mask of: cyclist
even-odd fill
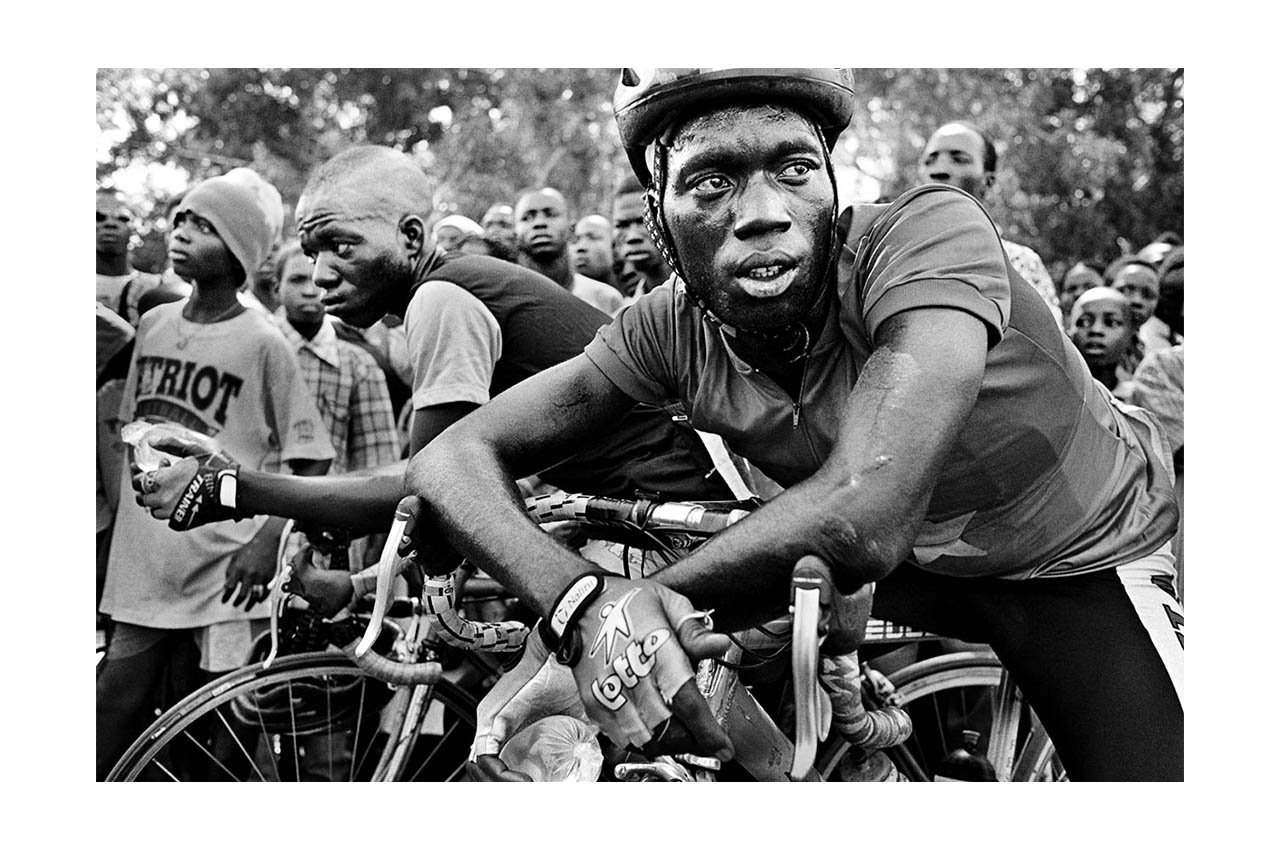
[[[514,779],[495,755],[503,738],[528,720],[522,707],[564,700],[549,691],[569,680],[557,657],[570,667],[586,712],[617,743],[667,751],[695,740],[697,752],[728,757],[733,748],[695,691],[690,661],[717,648],[694,608],[715,609],[719,625],[736,630],[782,612],[791,568],[803,554],[824,556],[844,593],[875,581],[877,615],[949,636],[991,644],[1042,719],[1072,779],[1180,779],[1182,775],[1181,606],[1173,591],[1172,536],[1178,520],[1167,446],[1149,414],[1113,400],[1095,380],[1039,295],[1011,269],[992,221],[972,197],[949,186],[918,186],[890,204],[838,206],[829,151],[855,108],[850,78],[833,69],[625,69],[613,102],[622,142],[645,191],[648,223],[678,277],[644,296],[599,333],[582,355],[524,382],[460,422],[411,460],[406,479],[456,546],[545,617],[522,661],[482,704],[473,775]],[[694,426],[722,435],[730,446],[788,490],[650,581],[605,577],[536,530],[506,483],[538,462],[561,456],[637,402],[684,402]]]
[[[368,327],[388,313],[404,318],[413,368],[411,451],[418,451],[454,422],[512,385],[579,353],[608,317],[537,273],[488,257],[446,253],[436,245],[425,222],[432,203],[429,181],[408,156],[388,148],[360,145],[339,154],[316,169],[297,204],[297,226],[304,251],[315,260],[314,280],[323,291],[327,312],[356,327]],[[135,483],[139,503],[180,530],[231,517],[270,514],[341,527],[357,534],[385,530],[403,490],[403,468],[307,481],[301,488],[290,477],[241,468],[230,457],[205,455],[175,442],[157,445],[190,457]],[[580,444],[570,461],[536,465],[530,470],[557,487],[631,497],[640,492],[672,498],[733,499],[732,492],[719,475],[710,475],[713,463],[697,434],[657,407],[631,406]]]

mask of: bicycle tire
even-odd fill
[[[281,657],[267,670],[256,664],[233,671],[196,690],[157,718],[126,751],[107,777],[107,781],[452,781],[464,778],[466,759],[475,728],[476,698],[452,682],[443,680],[433,685],[391,686],[365,673],[344,655],[323,650]],[[286,688],[286,723],[292,719],[294,687],[326,692],[340,685],[355,699],[354,712],[348,704],[344,718],[307,735],[290,735],[277,728],[251,728],[231,711],[236,702],[265,688]],[[318,766],[306,764],[306,746],[325,751],[327,762]],[[333,743],[342,734],[344,742],[338,763],[348,763],[337,771],[333,757]],[[311,706],[308,723],[313,727],[319,706]],[[217,730],[220,741],[212,747],[212,729]],[[424,718],[432,719],[432,729],[423,730]],[[379,692],[373,688],[390,689],[390,698]],[[335,708],[328,716],[342,717]]]
[[[912,777],[904,770],[903,778],[932,780],[938,763],[947,752],[959,745],[959,729],[948,729],[945,718],[948,707],[966,716],[966,709],[985,701],[997,706],[1004,699],[1004,709],[991,712],[978,731],[1000,779],[1010,781],[1062,781],[1066,778],[1047,735],[1029,707],[1009,685],[1000,661],[991,652],[954,652],[908,665],[888,677],[895,687],[894,701],[911,714],[914,728],[912,735],[895,754],[894,747],[887,751],[896,762],[906,760],[923,771],[924,777]],[[831,740],[818,757],[817,770],[825,781],[839,781],[839,765],[851,748],[845,740]],[[975,724],[966,717],[968,728]]]

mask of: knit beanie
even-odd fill
[[[284,215],[282,197],[279,191],[263,177],[246,167],[236,167],[222,175],[253,190],[266,215],[272,230],[273,244],[280,241],[282,237]]]
[[[208,220],[214,227],[248,277],[260,266],[272,248],[272,229],[266,213],[254,191],[236,180],[223,177],[211,178],[202,182],[185,195],[177,212],[191,212]]]

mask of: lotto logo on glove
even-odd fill
[[[572,668],[587,716],[619,746],[646,747],[658,733],[663,745],[678,745],[677,751],[731,758],[732,748],[725,733],[717,724],[696,686],[691,660],[720,656],[729,646],[729,638],[709,631],[703,614],[695,611],[687,598],[649,580],[631,580],[609,576],[600,595],[585,604],[573,628],[582,636],[581,653]]]
[[[633,688],[653,671],[659,649],[671,636],[670,630],[663,628],[656,629],[639,641],[629,641],[632,631],[628,611],[629,604],[640,590],[636,589],[629,592],[615,604],[604,605],[600,613],[602,624],[588,654],[594,659],[603,648],[605,662],[611,658],[610,673],[592,683],[590,692],[600,704],[611,711],[616,711],[628,701],[624,690]],[[618,638],[628,641],[624,651],[613,656]]]

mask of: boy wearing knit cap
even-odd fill
[[[274,471],[287,465],[297,474],[323,474],[334,454],[291,348],[264,312],[246,309],[235,295],[250,273],[261,265],[272,243],[272,227],[252,188],[220,176],[203,182],[186,195],[175,215],[169,253],[175,273],[195,287],[189,299],[157,306],[142,317],[118,419],[126,423],[146,416],[177,423],[210,437],[248,466]],[[184,535],[156,522],[130,499],[124,499],[116,522],[101,609],[113,619],[114,631],[97,683],[97,771],[101,779],[147,722],[160,685],[178,659],[198,657],[201,670],[216,674],[240,666],[247,658],[255,627],[269,612],[250,608],[265,597],[282,521],[264,517],[217,523]],[[201,676],[191,669],[179,691],[193,688]],[[118,484],[130,493],[127,468]]]

